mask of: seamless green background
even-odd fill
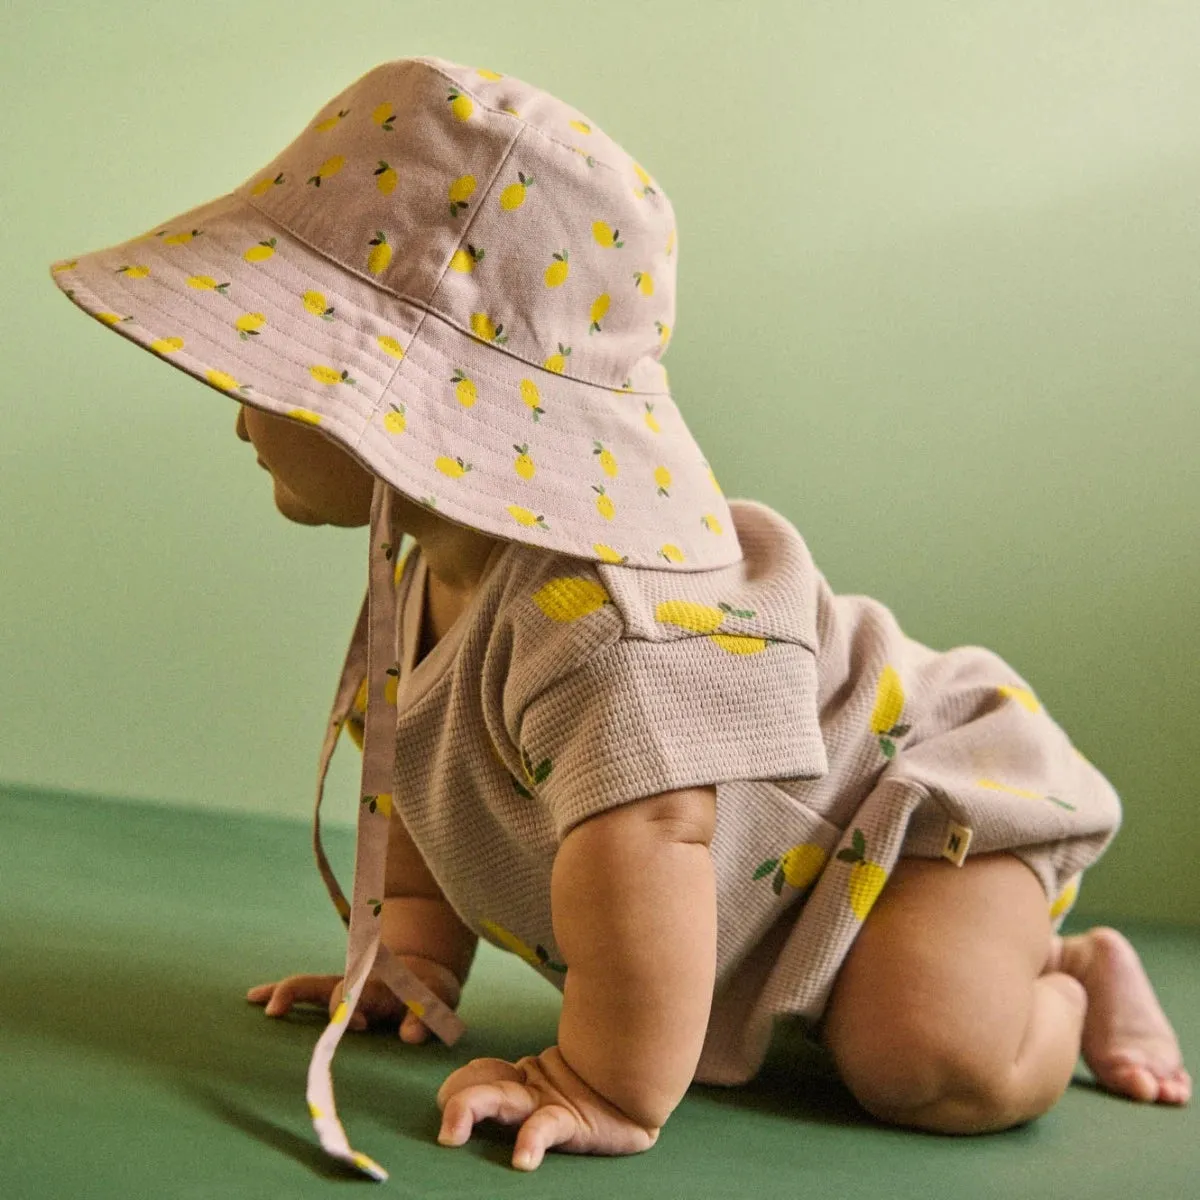
[[[984,644],[1008,660],[1124,798],[1126,827],[1086,881],[1079,911],[1198,922],[1194,864],[1200,846],[1196,517],[1200,507],[1200,362],[1195,354],[1200,266],[1200,77],[1194,69],[1200,10],[1187,0],[1133,6],[1123,2],[699,3],[314,3],[309,0],[139,4],[116,0],[102,6],[17,6],[0,47],[4,370],[0,406],[0,782],[190,806],[308,817],[323,726],[365,584],[365,531],[292,527],[273,510],[269,481],[234,434],[235,404],[84,317],[50,283],[49,262],[118,242],[235,186],[292,140],[326,100],[381,60],[424,53],[516,75],[556,93],[588,114],[658,177],[679,216],[679,309],[668,365],[676,397],[728,494],[762,499],[795,522],[836,591],[878,596],[911,635],[936,648]],[[352,820],[358,753],[344,741],[330,775],[331,816]]]

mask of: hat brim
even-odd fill
[[[462,525],[584,558],[687,572],[728,565],[742,558],[728,505],[668,393],[653,395],[654,431],[640,395],[598,387],[505,353],[426,307],[399,297],[317,252],[259,211],[242,192],[230,193],[180,214],[137,238],[51,265],[53,281],[79,308],[168,363],[244,404],[317,427],[398,491]],[[694,529],[670,525],[654,482],[659,436],[670,469],[674,512],[689,511]],[[599,471],[592,440],[611,448],[624,478]],[[617,504],[597,506],[597,496],[608,494]]]

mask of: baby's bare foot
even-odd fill
[[[1079,936],[1062,938],[1059,968],[1082,982],[1089,998],[1080,1048],[1089,1067],[1104,1088],[1140,1101],[1182,1105],[1189,1101],[1192,1081],[1182,1062],[1179,1045],[1171,1025],[1160,1006],[1136,950],[1120,932],[1108,927],[1097,927]]]

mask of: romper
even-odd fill
[[[779,1018],[815,1030],[842,962],[898,856],[944,857],[960,866],[966,855],[1008,850],[1027,864],[1042,884],[1055,930],[1076,899],[1081,872],[1100,857],[1121,824],[1120,797],[1041,705],[1029,683],[993,651],[974,645],[938,652],[906,636],[885,604],[863,595],[836,595],[814,564],[804,539],[785,517],[756,500],[729,501],[744,559],[724,568],[685,574],[609,565],[507,541],[496,545],[469,606],[424,659],[413,665],[423,619],[427,563],[411,540],[397,566],[396,743],[392,803],[452,908],[476,935],[519,956],[561,991],[568,966],[554,941],[549,883],[557,849],[576,823],[619,804],[668,790],[716,784],[717,967],[711,1015],[694,1081],[730,1085],[749,1081],[760,1069]],[[344,725],[361,749],[365,685]],[[348,661],[365,629],[361,615]]]

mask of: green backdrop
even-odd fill
[[[1190,0],[1136,6],[1112,0],[821,3],[629,2],[316,3],[310,0],[140,4],[114,0],[102,6],[17,6],[0,45],[4,369],[0,447],[0,781],[36,788],[308,817],[323,726],[365,584],[365,531],[293,527],[273,510],[269,480],[234,434],[235,404],[82,316],[50,283],[49,261],[115,243],[235,186],[292,140],[327,98],[384,59],[427,53],[516,75],[556,93],[595,119],[658,177],[679,215],[680,306],[667,364],[677,399],[729,496],[755,496],[798,525],[835,590],[881,598],[911,635],[936,648],[981,643],[1007,658],[1124,798],[1126,826],[1084,887],[1079,910],[1198,922],[1200,897],[1189,881],[1200,842],[1196,520],[1200,499],[1196,280],[1200,266],[1200,75],[1194,70],[1200,11]],[[331,815],[351,820],[359,754],[344,741],[330,776]]]

